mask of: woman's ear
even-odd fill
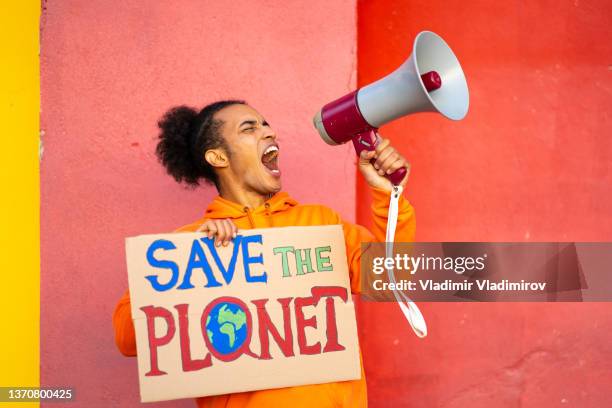
[[[205,152],[204,159],[212,166],[216,168],[221,168],[228,167],[229,161],[226,153],[221,149],[210,149]]]

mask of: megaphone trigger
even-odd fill
[[[380,137],[376,129],[369,129],[357,135],[352,140],[357,155],[360,156],[362,151],[366,150],[370,151],[374,151],[380,142]],[[385,176],[394,185],[399,185],[406,175],[408,171],[404,168],[400,168],[394,172]],[[377,159],[373,159],[370,162],[373,166]]]

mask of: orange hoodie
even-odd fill
[[[360,270],[361,242],[385,241],[387,215],[390,193],[382,190],[373,189],[373,229],[372,233],[363,227],[343,221],[337,213],[323,205],[300,205],[285,192],[279,192],[258,208],[250,209],[217,196],[212,202],[201,219],[180,228],[175,232],[196,231],[206,219],[230,218],[239,229],[246,229],[291,226],[308,226],[342,224],[344,232],[352,293],[360,293]],[[231,408],[279,407],[289,405],[295,408],[318,407],[367,407],[367,397],[365,377],[362,365],[362,378],[358,380],[256,391],[200,398],[196,399],[198,407]],[[135,333],[131,315],[129,292],[126,292],[117,305],[113,317],[116,345],[125,356],[136,356]],[[413,242],[415,230],[415,218],[412,206],[402,197],[399,202],[399,210],[396,237],[397,242]]]

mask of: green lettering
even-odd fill
[[[315,248],[316,257],[317,263],[317,269],[319,272],[326,271],[333,271],[333,266],[330,261],[329,256],[322,256],[322,252],[331,252],[330,245],[325,247],[319,247]]]
[[[312,265],[310,254],[311,248],[307,248],[305,249],[296,249],[294,253],[295,255],[296,261],[297,275],[303,275],[306,273],[313,273],[314,271]],[[304,272],[304,267],[306,267],[306,272]]]
[[[292,275],[291,274],[288,263],[287,254],[289,252],[293,253],[294,251],[294,247],[292,246],[289,246],[285,247],[279,247],[273,248],[273,252],[275,256],[276,255],[281,254],[282,258],[282,261],[283,277],[289,277]]]

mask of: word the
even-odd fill
[[[276,255],[281,254],[282,262],[283,277],[288,277],[292,276],[292,271],[291,269],[288,255],[292,254],[295,264],[295,275],[302,275],[315,272],[313,268],[313,260],[311,254],[311,248],[300,249],[291,246],[273,248],[273,253]],[[331,247],[328,246],[314,248],[314,256],[316,263],[317,272],[333,271],[333,267],[328,256],[322,255],[327,252],[331,252]]]

